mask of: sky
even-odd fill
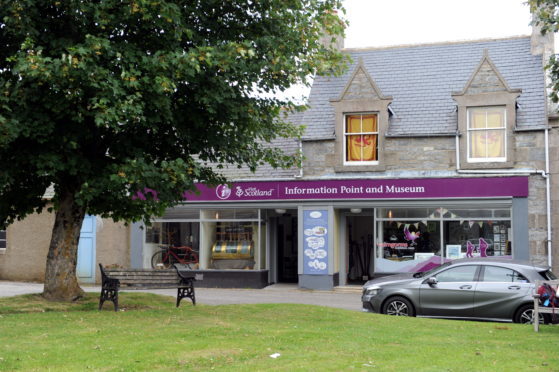
[[[344,42],[344,48],[360,48],[470,40],[527,35],[531,34],[531,15],[526,0],[344,0],[345,15],[341,15],[349,21]],[[295,86],[278,96],[291,97],[297,102],[304,103],[311,89],[302,86]],[[555,50],[559,51],[559,36],[555,35]]]
[[[344,5],[349,26],[346,30],[345,48],[376,47],[394,45],[426,43],[446,41],[471,40],[490,38],[497,38],[531,34],[531,28],[529,24],[531,18],[529,6],[525,4],[526,0],[344,0]]]

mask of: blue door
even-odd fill
[[[84,219],[80,233],[80,236],[78,248],[77,273],[78,281],[86,283],[95,283],[96,232],[96,217],[94,216],[86,215]]]

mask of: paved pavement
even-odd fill
[[[330,291],[299,290],[296,285],[277,284],[261,289],[233,289],[211,288],[196,288],[196,297],[197,303],[209,305],[236,304],[275,303],[292,303],[328,306],[350,310],[361,311],[360,288],[356,287],[347,289]],[[5,297],[31,293],[40,293],[43,289],[43,283],[32,283],[0,281],[0,297]],[[152,290],[150,292],[176,297],[176,290]],[[100,292],[100,286],[81,286],[86,292]]]

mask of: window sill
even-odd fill
[[[334,167],[334,171],[337,173],[362,172],[378,172],[385,171],[386,167],[385,166],[380,164],[375,164],[377,165],[339,165]]]
[[[5,248],[0,248],[0,255],[2,255],[6,254],[6,250],[8,249]]]
[[[513,168],[513,161],[507,161],[484,162],[462,162],[461,167],[459,168],[466,170],[473,170],[496,169],[508,169]]]

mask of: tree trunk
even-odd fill
[[[48,300],[53,301],[73,301],[83,296],[83,292],[78,283],[76,275],[78,242],[81,228],[85,214],[85,208],[77,205],[72,192],[65,192],[61,194],[59,207],[56,212],[54,225],[47,259],[43,297]]]

